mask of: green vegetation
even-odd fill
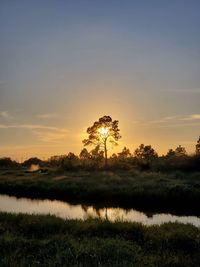
[[[100,171],[96,172],[80,171],[73,172],[65,171],[48,170],[48,172],[31,172],[24,170],[11,170],[3,171],[0,172],[0,193],[4,193],[21,197],[45,198],[65,200],[72,203],[80,203],[93,205],[98,207],[105,206],[118,206],[126,208],[133,208],[142,209],[148,211],[159,211],[183,214],[200,215],[199,207],[200,199],[200,173],[190,173],[186,174],[179,171],[172,173],[146,172],[132,171]]]
[[[113,223],[106,221],[90,219],[86,221],[70,220],[64,220],[51,216],[25,215],[15,215],[4,213],[0,213],[0,249],[1,253],[0,266],[18,266],[22,267],[33,266],[88,266],[129,266],[148,267],[152,266],[167,267],[188,267],[199,266],[200,258],[200,229],[193,226],[174,223],[170,223],[159,226],[155,226],[147,227],[137,223],[117,222]]]

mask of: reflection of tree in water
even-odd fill
[[[98,217],[99,218],[108,220],[108,209],[106,206],[105,208],[101,209],[103,208],[99,209],[101,208],[94,208],[95,211]],[[105,211],[105,216],[104,214]]]
[[[85,214],[84,215],[84,219],[93,218],[105,219],[108,220],[108,209],[107,207],[105,208],[91,207],[82,204],[81,207]]]
[[[83,204],[82,203],[81,207],[86,214],[88,210],[88,206],[87,206]]]
[[[93,208],[95,211],[99,219],[100,217],[101,219],[100,209],[96,208]]]
[[[141,213],[131,209],[112,208],[104,207],[105,208],[100,207],[92,206],[83,205],[83,204],[81,205],[83,212],[84,210],[84,219],[93,218],[97,218],[106,220],[117,221],[123,221],[127,218],[132,211],[137,213]],[[144,215],[148,218],[152,218],[154,214],[151,212],[146,212],[142,214]],[[132,215],[130,215],[130,216],[134,216]]]
[[[124,210],[123,212],[120,208],[117,208],[113,209],[113,212],[111,217],[113,218],[110,218],[114,221],[123,221],[124,217],[123,214],[124,216]],[[126,211],[125,212],[126,214]]]
[[[127,215],[131,210],[132,209],[124,209],[125,214]]]
[[[118,208],[109,208],[107,207],[101,208],[94,206],[88,206],[83,204],[81,205],[83,212],[84,210],[84,219],[92,218],[96,218],[108,220],[115,221],[123,220],[124,219],[124,215],[127,215],[130,211],[132,209],[124,209],[122,212],[122,209]]]
[[[84,212],[83,219],[85,220],[91,217],[92,216],[88,214],[89,212],[88,211],[89,207],[86,205],[82,204],[81,207]]]
[[[83,204],[81,205],[83,212],[84,210],[84,219],[93,218],[97,218],[95,217],[100,218],[101,218],[101,216],[100,209],[90,206],[88,206]]]

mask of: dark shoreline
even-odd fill
[[[152,180],[152,185],[147,185],[144,183],[150,182],[145,180],[138,181],[136,186],[133,181],[128,181],[126,186],[126,181],[109,181],[110,178],[106,176],[106,173],[98,174],[101,177],[93,178],[96,174],[90,173],[80,178],[81,173],[66,173],[71,178],[67,178],[66,181],[56,181],[52,180],[52,176],[38,176],[38,174],[28,174],[28,176],[7,177],[0,176],[0,193],[18,197],[18,198],[23,197],[35,199],[46,199],[66,201],[72,204],[81,204],[89,206],[93,206],[97,209],[105,207],[118,207],[126,209],[136,209],[144,212],[148,214],[155,213],[170,213],[176,215],[191,215],[200,216],[200,188],[196,186],[197,182],[195,181],[194,186],[191,182],[188,177],[186,182],[183,180],[182,184],[176,185],[177,181],[171,177],[164,188],[164,186],[158,188],[156,180]],[[200,174],[198,173],[197,178],[200,182]],[[137,177],[133,179],[141,179]]]

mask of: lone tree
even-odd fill
[[[84,147],[85,146],[90,145],[99,146],[104,152],[105,163],[105,167],[107,167],[107,161],[108,143],[113,144],[111,145],[115,145],[119,144],[117,142],[121,137],[120,132],[119,134],[120,130],[118,127],[118,123],[120,123],[116,120],[113,121],[111,117],[109,116],[103,116],[97,121],[95,121],[93,125],[87,129],[88,137],[87,139],[83,140]]]

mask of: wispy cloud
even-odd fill
[[[154,120],[148,121],[148,124],[156,124],[165,123],[176,120],[179,120],[181,116],[177,115],[173,116],[169,116],[160,118],[156,120]]]
[[[62,140],[67,137],[69,133],[68,129],[55,127],[53,126],[49,126],[37,124],[8,124],[10,125],[4,124],[0,124],[0,129],[23,129],[30,130],[32,134],[34,134],[39,141],[44,142],[53,142],[57,141]]]
[[[0,124],[0,129],[24,129],[29,130],[34,134],[36,135],[39,141],[46,142],[51,142],[56,141],[61,139],[66,138],[69,131],[67,129],[63,128],[56,127],[37,124],[8,124],[10,125],[4,124]]]
[[[188,121],[195,122],[199,120],[200,120],[200,114],[191,114],[189,115],[177,115],[165,117],[163,117],[157,120],[153,120],[148,122],[150,124],[165,124],[174,122],[174,123],[178,122],[180,123],[184,121]]]
[[[137,122],[140,126],[149,127],[156,127],[160,128],[177,127],[195,126],[199,126],[200,124],[200,114],[191,114],[187,115],[177,115],[162,117],[158,119],[154,120],[144,121]]]
[[[64,139],[68,136],[67,135],[68,131],[66,130],[61,129],[58,131],[50,132],[38,131],[34,131],[34,134],[36,134],[39,140],[43,142],[52,142]]]
[[[189,121],[193,121],[200,120],[200,114],[190,114],[192,115],[185,116],[180,120]]]
[[[44,113],[46,114],[41,114],[37,115],[38,118],[43,119],[49,119],[58,117],[58,114],[56,113]]]
[[[8,111],[0,111],[0,118],[6,119],[10,119],[14,117],[13,116],[12,117]]]
[[[158,125],[155,127],[162,128],[177,127],[185,127],[198,126],[198,127],[200,126],[200,122],[196,123],[198,122],[194,123],[194,122],[192,123],[178,123],[168,124]]]
[[[29,130],[40,129],[53,130],[57,130],[60,128],[55,127],[42,125],[36,124],[8,124],[10,125],[4,124],[0,124],[0,128],[3,129],[15,128],[22,129],[31,129]]]

